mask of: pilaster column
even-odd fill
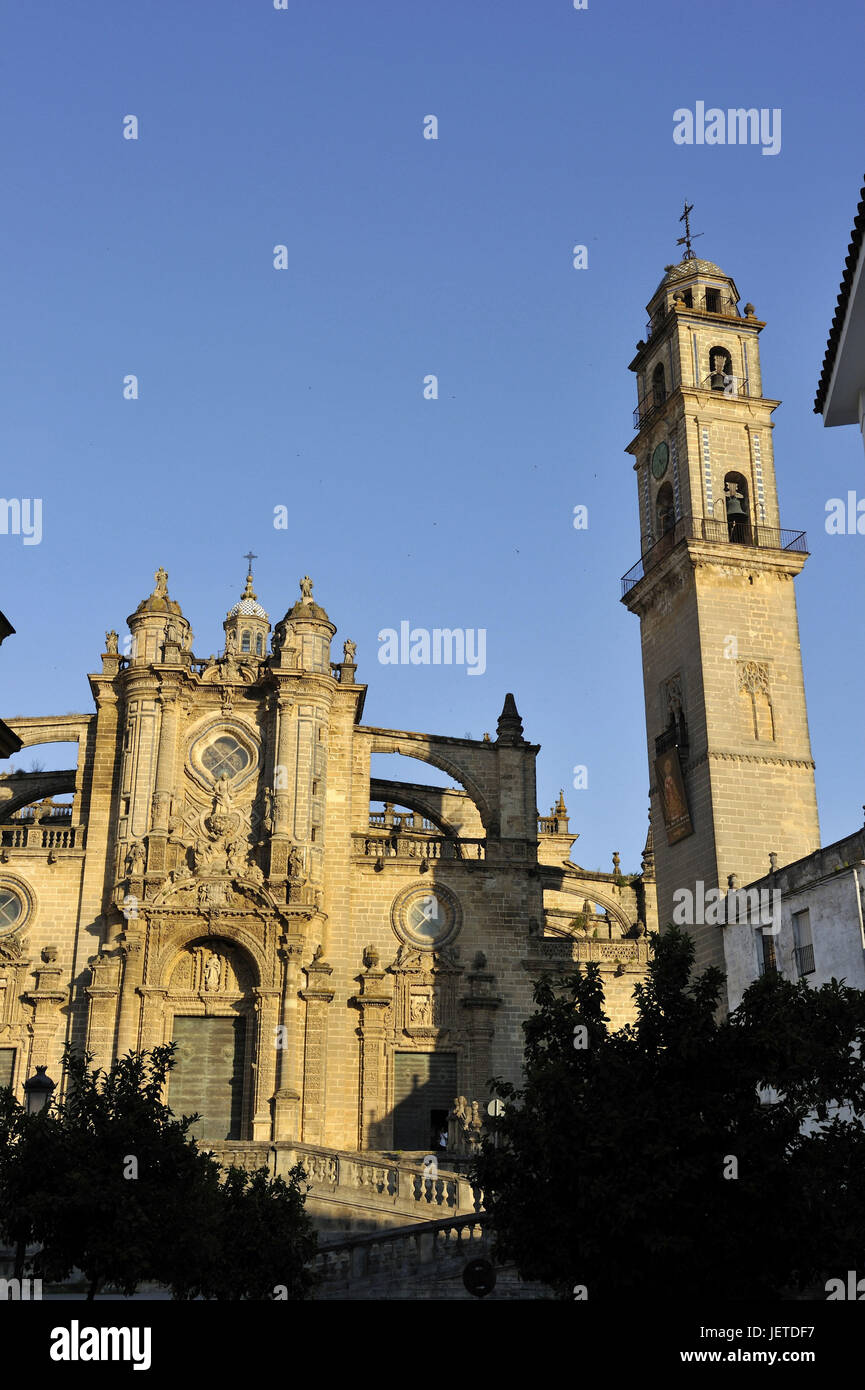
[[[359,1148],[364,1149],[383,1147],[393,1137],[385,1132],[391,1128],[387,1114],[387,1079],[385,1046],[387,1012],[391,1002],[392,978],[379,968],[376,960],[365,972],[361,980],[361,993],[353,999],[360,1011],[360,1049]]]
[[[32,1027],[32,1041],[30,1061],[31,1072],[38,1065],[50,1066],[56,1059],[51,1056],[51,1045],[61,1020],[60,1006],[68,997],[69,991],[63,980],[64,972],[61,966],[53,964],[53,959],[36,968],[37,985],[35,990],[28,991],[25,997],[35,1005]]]
[[[280,1032],[276,1060],[276,1088],[273,1105],[273,1140],[295,1140],[300,1138],[300,1087],[302,1083],[302,1043],[299,1002],[299,986],[300,960],[305,947],[302,935],[295,940],[288,940],[277,952],[283,962],[283,985],[279,1019]]]
[[[272,1104],[276,1086],[277,1060],[277,1027],[280,1008],[280,992],[278,988],[257,988],[252,991],[255,999],[255,1017],[257,1021],[257,1035],[255,1041],[255,1092],[253,1098],[252,1137],[254,1141],[270,1140],[272,1136]]]
[[[294,728],[291,714],[294,703],[293,698],[281,694],[277,701],[276,710],[277,730],[273,772],[272,809],[273,827],[270,844],[269,875],[271,879],[285,879],[288,874],[288,855],[291,838],[290,834],[291,796],[288,786],[289,770],[294,764],[293,752]]]
[[[142,938],[126,938],[120,948],[120,955],[123,963],[120,991],[117,1031],[117,1056],[121,1057],[130,1051],[137,1049],[137,1027],[139,1012],[139,1002],[138,989],[141,983],[144,957]]]
[[[109,1069],[113,1060],[114,1040],[119,997],[120,961],[118,956],[99,953],[88,962],[91,973],[91,983],[86,988],[89,1004],[87,1027],[86,1050],[93,1054],[93,1065],[101,1069]]]
[[[307,1006],[304,1057],[302,1138],[306,1143],[319,1144],[324,1142],[327,1044],[327,1009],[334,996],[328,980],[334,968],[319,957],[314,959],[306,969],[309,985],[300,993]]]
[[[481,969],[476,969],[468,974],[470,994],[462,1000],[467,1013],[466,1029],[469,1047],[467,1083],[471,1086],[471,1098],[486,1099],[488,1082],[492,1074],[492,1045],[495,1029],[495,1014],[503,1000],[493,992],[496,976]]]
[[[145,986],[140,986],[138,992],[142,999],[138,1045],[143,1050],[148,1050],[171,1040],[166,1035],[165,1002],[168,989]]]
[[[177,731],[180,703],[176,693],[166,693],[161,700],[162,709],[157,757],[157,764],[151,812],[151,830],[148,839],[148,873],[164,874],[170,803],[175,784],[175,774]]]

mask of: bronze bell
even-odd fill
[[[744,518],[747,514],[743,504],[743,498],[738,495],[728,495],[726,499],[726,510],[728,519]]]

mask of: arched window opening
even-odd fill
[[[745,479],[740,473],[728,473],[724,481],[724,491],[729,541],[740,544],[750,544],[752,540],[749,504],[748,499],[748,487]]]
[[[652,391],[653,403],[656,407],[664,404],[666,397],[666,393],[665,376],[663,364],[659,362],[655,367],[652,376]]]
[[[711,349],[709,354],[710,376],[710,386],[712,390],[721,392],[728,391],[733,381],[732,370],[732,360],[730,352],[723,347],[717,346]]]
[[[259,656],[263,655],[263,637],[261,633],[258,633],[256,637],[255,650],[257,655]]]
[[[657,533],[658,539],[672,530],[675,524],[675,514],[673,490],[670,482],[666,482],[659,488],[656,499],[656,511]]]
[[[241,641],[241,653],[251,653],[251,634],[250,630],[243,630]]]

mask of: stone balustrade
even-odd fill
[[[296,1163],[302,1164],[310,1186],[310,1197],[339,1206],[360,1208],[372,1212],[400,1214],[412,1219],[425,1219],[432,1210],[457,1216],[476,1214],[482,1209],[482,1193],[465,1176],[438,1166],[432,1169],[416,1163],[390,1159],[383,1155],[342,1151],[297,1142],[261,1143],[227,1141],[207,1148],[217,1162],[226,1167],[232,1164],[252,1169],[264,1166],[273,1174],[285,1176]]]
[[[351,1287],[356,1292],[364,1284],[396,1281],[410,1277],[425,1266],[457,1266],[471,1259],[488,1256],[490,1240],[484,1215],[451,1217],[391,1231],[357,1234],[338,1241],[321,1244],[311,1266],[321,1285],[330,1286],[334,1292]]]
[[[84,828],[80,826],[71,826],[66,817],[58,817],[59,824],[45,823],[33,824],[32,820],[23,819],[14,823],[0,826],[0,847],[7,849],[46,850],[59,850],[84,849]]]
[[[371,835],[354,834],[355,853],[372,859],[384,860],[396,858],[426,860],[477,861],[486,859],[486,841],[482,839],[467,839],[421,833],[406,833],[397,831]]]

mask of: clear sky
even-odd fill
[[[761,341],[765,391],[782,399],[774,435],[783,527],[807,530],[812,556],[796,585],[824,842],[861,825],[863,792],[863,537],[825,534],[826,499],[863,491],[862,442],[855,428],[826,430],[811,409],[863,174],[863,10],[858,0],[689,3],[594,0],[581,12],[568,0],[286,0],[238,0],[59,3],[3,6],[0,102],[3,217],[2,447],[4,496],[43,499],[42,543],[0,534],[1,606],[18,631],[1,654],[4,715],[86,711],[107,627],[121,631],[161,565],[196,634],[196,654],[218,651],[223,617],[243,586],[246,550],[256,551],[256,591],[275,622],[295,599],[304,573],[344,637],[357,641],[358,679],[369,682],[365,723],[481,737],[512,690],[538,756],[538,806],[544,813],[563,786],[583,865],[637,867],[646,829],[648,783],[638,623],[619,603],[620,577],[639,557],[636,486],[627,454],[636,384],[626,367],[644,330],[645,305],[676,249],[683,198],[693,201],[698,253],[722,265],[768,324]],[[698,103],[782,109],[782,149],[673,144],[673,110]],[[377,633],[400,624],[487,630],[486,669],[379,664]],[[12,765],[69,765],[66,749],[26,750]],[[572,246],[588,246],[588,269],[573,269]],[[589,507],[589,529],[572,528],[575,505]],[[124,116],[138,116],[139,139],[123,139]],[[139,399],[123,399],[125,375],[138,376]],[[438,400],[423,399],[426,375],[438,376]],[[423,139],[425,116],[438,117],[438,140]],[[288,247],[288,269],[274,270],[275,245]],[[572,789],[576,764],[588,767],[588,787]],[[273,528],[278,506],[287,507],[287,529]]]

